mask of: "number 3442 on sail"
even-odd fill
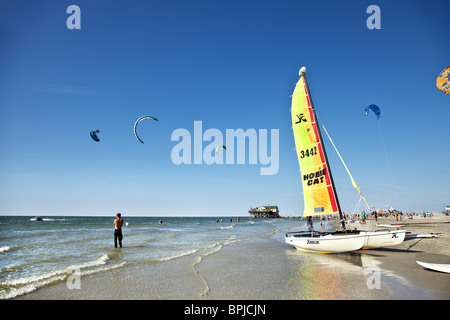
[[[302,158],[316,155],[317,153],[317,148],[315,145],[314,147],[309,149],[303,150],[300,151],[300,158]]]

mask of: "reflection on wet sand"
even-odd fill
[[[371,285],[373,274],[372,270],[379,270],[379,262],[377,259],[377,254],[368,254],[360,252],[352,252],[332,254],[322,254],[302,252],[298,250],[286,250],[286,254],[293,267],[292,277],[287,284],[293,299],[369,299],[373,296],[379,296],[381,292],[379,290],[385,291],[384,295],[388,297],[390,293],[389,288],[386,284],[380,283],[376,293]]]

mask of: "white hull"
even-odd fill
[[[380,230],[378,231],[365,231],[366,237],[363,245],[363,249],[369,249],[385,247],[398,245],[404,241],[406,233],[406,230]]]
[[[418,264],[425,268],[437,271],[448,273],[450,273],[450,264],[443,264],[427,263],[419,261],[416,261]]]
[[[346,233],[341,232],[327,233],[320,233],[316,232],[312,235],[311,232],[298,232],[291,235],[286,234],[285,241],[286,243],[291,245],[300,250],[312,252],[327,253],[336,253],[353,251],[361,249],[364,243],[366,237],[364,232],[352,233],[354,232]]]

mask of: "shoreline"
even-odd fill
[[[388,248],[365,250],[339,254],[321,254],[300,252],[284,242],[284,233],[298,227],[298,221],[293,221],[292,225],[273,233],[258,237],[243,239],[225,244],[218,250],[206,254],[197,252],[162,263],[133,264],[127,262],[122,268],[83,276],[81,290],[68,290],[65,281],[48,285],[30,293],[13,298],[13,300],[90,300],[94,299],[135,300],[324,300],[445,300],[450,299],[450,278],[448,274],[428,270],[417,264],[416,260],[433,263],[450,263],[450,217],[436,217],[432,218],[397,221],[393,218],[380,218],[377,223],[384,224],[393,224],[403,222],[407,226],[399,228],[412,233],[440,233],[437,238],[423,238],[408,240],[397,246]],[[373,266],[379,266],[381,281],[380,288],[369,290],[367,284],[369,275],[367,271]],[[376,227],[372,220],[367,226]]]

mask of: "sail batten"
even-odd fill
[[[305,76],[303,73],[296,85],[292,98],[291,114],[292,118],[292,125],[301,174],[301,178],[303,187],[304,207],[304,211],[303,216],[309,216],[336,213],[341,214],[327,159],[314,108]]]

